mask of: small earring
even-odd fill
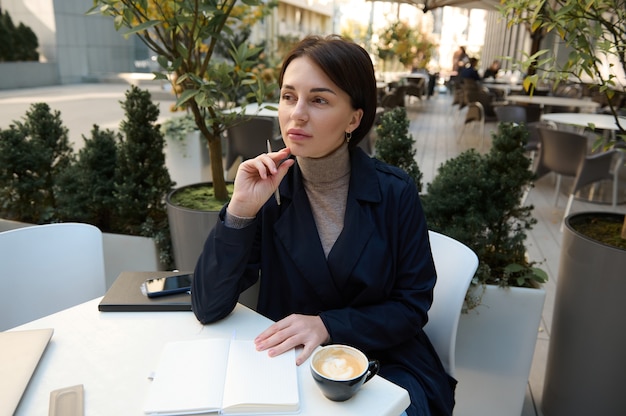
[[[349,143],[351,139],[352,135],[352,133],[350,132],[345,132],[345,139],[347,143]]]

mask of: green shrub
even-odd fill
[[[479,267],[473,281],[474,284],[493,284],[501,286],[531,287],[547,280],[547,275],[527,260],[525,247],[526,233],[537,222],[532,216],[532,206],[523,206],[521,202],[523,194],[531,184],[533,176],[529,168],[530,162],[523,149],[528,134],[526,128],[508,123],[501,123],[493,137],[493,147],[484,157],[472,149],[442,164],[438,170],[438,174],[427,187],[427,193],[422,199],[429,229],[440,232],[464,243],[476,253],[479,259]]]
[[[422,174],[415,159],[415,155],[416,151],[414,147],[415,141],[409,133],[409,121],[404,107],[397,107],[382,114],[380,125],[376,127],[377,138],[375,143],[376,157],[380,160],[400,168],[407,172],[415,183],[420,192],[422,188]]]
[[[3,12],[0,8],[0,62],[7,61],[38,61],[39,55],[37,51],[38,46],[38,40],[34,32],[27,26],[21,23],[16,27],[13,22],[8,12]]]
[[[115,193],[115,176],[118,147],[122,137],[110,130],[102,130],[94,124],[90,138],[83,136],[85,146],[80,150],[76,161],[59,175],[59,188],[57,194],[57,210],[58,218],[62,221],[71,221],[88,223],[97,226],[102,232],[120,232],[114,228],[113,219],[115,218],[118,205]]]
[[[67,128],[63,126],[58,110],[53,112],[46,103],[36,103],[31,105],[24,118],[24,123],[16,121],[6,130],[0,130],[0,216],[7,219],[16,220],[37,224],[56,221],[56,196],[58,175],[73,162],[74,154],[69,142]]]
[[[171,264],[171,257],[165,253],[171,253],[171,245],[165,198],[174,185],[165,164],[164,146],[165,140],[160,125],[156,124],[159,114],[159,108],[153,103],[149,92],[133,86],[126,94],[126,100],[121,104],[125,112],[125,117],[120,126],[123,137],[118,153],[116,176],[116,198],[118,205],[118,217],[121,231],[128,234],[141,235],[153,238],[161,245],[161,261],[165,264]]]
[[[158,107],[152,102],[150,94],[133,86],[122,103],[126,117],[120,125],[123,136],[108,130],[102,131],[94,124],[90,139],[85,138],[85,146],[76,155],[69,144],[67,129],[62,125],[59,111],[52,112],[46,103],[33,104],[26,114],[24,123],[15,122],[6,130],[0,130],[0,217],[13,220],[38,224],[63,221],[90,222],[106,232],[154,238],[159,248],[161,262],[166,268],[172,265],[171,244],[167,214],[164,200],[173,185],[165,165],[164,138],[156,121],[159,114]]]

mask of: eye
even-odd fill
[[[328,104],[329,102],[328,100],[322,97],[317,97],[313,98],[312,102],[316,104]]]
[[[295,97],[290,93],[283,93],[281,96],[281,100],[283,101],[287,101],[287,102],[291,101],[295,101]]]

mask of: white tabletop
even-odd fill
[[[278,103],[273,103],[265,102],[260,105],[256,103],[250,103],[243,107],[239,106],[224,111],[224,113],[239,113],[243,112],[246,116],[270,117],[278,117]]]
[[[242,305],[238,305],[233,313],[221,321],[210,325],[201,325],[191,312],[98,312],[98,306],[99,298],[13,329],[55,328],[52,339],[20,403],[16,415],[47,415],[50,391],[79,384],[84,384],[85,416],[143,415],[142,408],[150,384],[149,375],[154,370],[162,349],[167,342],[181,340],[235,336],[239,339],[252,339],[272,322]],[[410,402],[408,394],[404,389],[378,376],[369,381],[353,398],[345,402],[332,402],[324,397],[311,378],[308,361],[298,367],[301,408],[301,415],[348,415],[397,416],[407,408]],[[181,365],[193,365],[193,362],[181,361]]]
[[[583,113],[550,113],[542,115],[542,120],[555,122],[556,123],[567,124],[582,127],[587,127],[592,123],[597,129],[612,130],[620,130],[613,115],[605,114]],[[620,123],[626,129],[626,117],[619,117]]]
[[[587,99],[581,99],[565,97],[545,96],[535,95],[531,96],[523,95],[509,95],[506,100],[517,103],[532,104],[537,104],[543,107],[544,105],[553,106],[576,107],[587,109],[595,109],[601,105],[597,102]]]
[[[420,72],[417,72],[413,73],[404,74],[400,77],[405,78],[424,79],[429,79],[429,75],[425,73]]]

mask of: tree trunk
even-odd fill
[[[210,161],[215,198],[220,201],[226,202],[229,197],[225,181],[223,166],[221,142],[220,137],[207,138],[210,156]]]

